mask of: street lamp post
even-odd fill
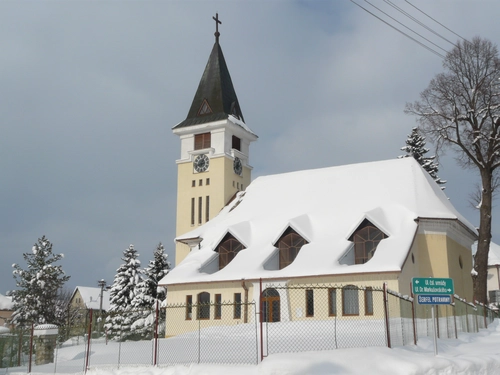
[[[107,283],[106,282],[104,279],[102,279],[98,281],[98,285],[101,289],[100,294],[100,307],[99,312],[98,327],[98,331],[99,335],[101,334],[101,330],[102,312],[103,298],[103,294],[104,288],[105,288]]]

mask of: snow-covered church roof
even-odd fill
[[[177,238],[178,242],[201,238],[200,244],[160,282],[161,286],[182,283],[265,278],[285,278],[301,276],[399,271],[407,255],[417,229],[416,219],[429,218],[458,220],[473,233],[477,233],[473,225],[457,212],[441,189],[413,158],[404,158],[310,170],[260,177],[255,180],[215,217],[207,223]],[[379,243],[373,258],[364,264],[346,265],[339,261],[353,245],[349,237],[366,218],[388,236]],[[281,270],[265,267],[278,251],[274,245],[289,226],[308,241],[291,264]],[[228,232],[245,246],[227,266],[219,271],[207,266],[215,261],[218,255],[214,250]]]

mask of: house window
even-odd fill
[[[373,256],[380,241],[388,237],[386,235],[371,223],[365,219],[355,233],[351,236],[350,240],[354,242],[355,264],[363,264],[369,261]]]
[[[207,292],[202,292],[198,294],[197,309],[197,319],[204,320],[210,319],[210,294]]]
[[[337,295],[336,290],[335,288],[332,288],[328,289],[328,300],[329,312],[329,316],[336,316],[337,314]]]
[[[232,138],[232,148],[237,150],[240,151],[241,151],[241,139],[233,135]]]
[[[221,294],[215,294],[215,298],[214,315],[214,319],[221,319],[222,305]]]
[[[295,259],[302,246],[308,243],[308,242],[290,227],[283,233],[283,234],[275,245],[279,250],[279,269],[283,269],[292,263]]]
[[[203,149],[212,147],[211,146],[211,134],[209,131],[208,133],[196,134],[195,137],[195,142],[194,149],[197,150]]]
[[[233,315],[234,319],[241,319],[241,293],[235,293],[234,296],[234,311]]]
[[[196,184],[195,180],[192,180],[192,187],[195,187],[196,185]]]
[[[353,285],[348,285],[342,288],[342,301],[343,315],[359,315],[359,307],[358,288]]]
[[[210,178],[206,178],[206,184],[207,186],[210,185]]]
[[[373,292],[372,288],[366,288],[364,292],[365,308],[365,315],[373,315]]]
[[[307,291],[306,289],[306,316],[309,317],[313,317],[314,315],[314,292],[312,289],[308,289]]]
[[[219,270],[223,269],[226,266],[232,261],[238,252],[244,249],[244,246],[229,233],[226,234],[226,235],[216,248],[215,250],[219,255]]]
[[[199,184],[197,185],[202,186],[203,184],[203,180],[201,179],[199,179]]]
[[[191,225],[193,226],[195,223],[195,198],[191,198]]]
[[[206,201],[205,220],[207,223],[209,220],[209,213],[210,197],[208,196],[206,196]]]
[[[199,197],[198,200],[198,224],[202,224],[202,197]]]
[[[186,308],[185,319],[187,320],[191,320],[192,318],[192,295],[187,295],[186,298]]]

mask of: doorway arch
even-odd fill
[[[280,296],[277,290],[273,288],[268,288],[263,291],[261,298],[262,320],[264,322],[280,322]]]

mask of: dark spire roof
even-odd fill
[[[226,119],[230,114],[243,121],[244,120],[226,63],[220,46],[218,40],[218,36],[216,32],[216,41],[214,45],[188,114],[186,119],[174,127],[173,129],[195,125]]]

